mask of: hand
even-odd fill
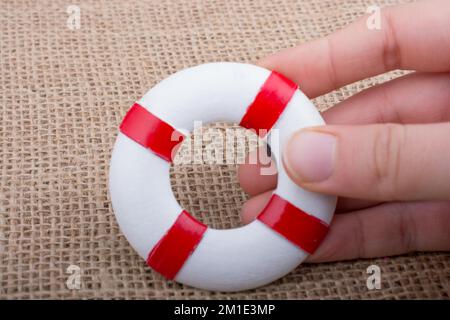
[[[342,102],[322,114],[329,125],[305,129],[295,133],[287,143],[282,157],[285,168],[292,179],[300,186],[309,190],[339,196],[337,212],[330,227],[330,231],[319,249],[309,258],[310,262],[328,261],[393,255],[416,251],[450,251],[450,1],[444,0],[423,2],[382,9],[381,30],[369,30],[366,26],[366,17],[325,38],[281,51],[262,60],[259,65],[278,71],[299,84],[301,90],[309,97],[313,98],[359,80],[396,69],[416,70],[407,75],[363,91]],[[244,222],[251,222],[262,209],[276,184],[277,176],[260,176],[258,165],[245,164],[239,167],[239,178],[243,189],[252,196],[243,206],[242,215]]]

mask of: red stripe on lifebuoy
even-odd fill
[[[172,161],[175,154],[176,149],[173,149],[184,139],[184,135],[176,130],[171,126],[148,111],[137,103],[135,103],[126,114],[120,126],[121,132],[136,142],[149,149],[162,158],[170,162]]]
[[[295,83],[278,73],[273,71],[263,85],[252,103],[248,108],[240,123],[240,126],[250,129],[256,130],[259,136],[263,137],[270,130],[284,110],[298,87]],[[261,129],[266,129],[262,131]]]
[[[257,218],[262,222],[274,230],[305,251],[311,254],[315,251],[328,232],[328,225],[320,219],[306,213],[279,196],[280,195],[273,194],[269,202]]]
[[[183,210],[179,215],[174,223],[168,231],[153,248],[149,254],[147,260],[147,264],[162,275],[169,279],[174,279],[176,275],[189,257],[195,249],[202,238],[207,226],[201,223],[194,218],[187,212]]]

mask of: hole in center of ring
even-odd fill
[[[186,137],[178,150],[170,169],[170,178],[172,190],[179,204],[195,218],[210,227],[217,229],[227,229],[234,228],[244,225],[242,218],[247,222],[254,218],[262,209],[269,198],[264,196],[277,187],[277,168],[274,157],[270,156],[269,146],[252,131],[231,123],[223,122],[217,122],[195,127],[190,137]],[[252,197],[256,197],[245,204],[244,203]]]

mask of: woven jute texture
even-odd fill
[[[332,0],[185,1],[25,1],[13,0],[0,2],[0,298],[254,298],[258,299],[275,298],[449,298],[450,263],[449,254],[439,253],[415,254],[396,257],[301,266],[285,277],[267,286],[254,290],[236,293],[206,292],[167,281],[147,267],[142,259],[136,254],[120,231],[111,207],[107,182],[109,160],[120,121],[131,104],[161,79],[183,68],[212,61],[252,62],[274,51],[323,36],[342,27],[364,13],[373,0],[336,1]],[[239,187],[234,166],[208,164],[176,166],[170,171],[173,189],[181,204],[211,226],[225,228],[237,226],[240,206],[247,197]],[[363,89],[398,76],[401,72],[394,72],[354,84],[314,100],[319,109],[325,109]],[[368,290],[366,268],[374,263],[381,268],[381,290]],[[67,25],[68,5],[79,5],[81,16],[80,29],[71,30]],[[78,269],[81,277],[79,289],[72,280]],[[399,1],[377,0],[380,5],[395,4]],[[215,124],[222,128],[228,124]]]

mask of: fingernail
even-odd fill
[[[284,150],[284,164],[289,172],[300,180],[307,182],[320,182],[329,178],[333,174],[336,143],[336,138],[334,135],[316,131],[308,130],[302,130],[293,134],[288,141]]]

